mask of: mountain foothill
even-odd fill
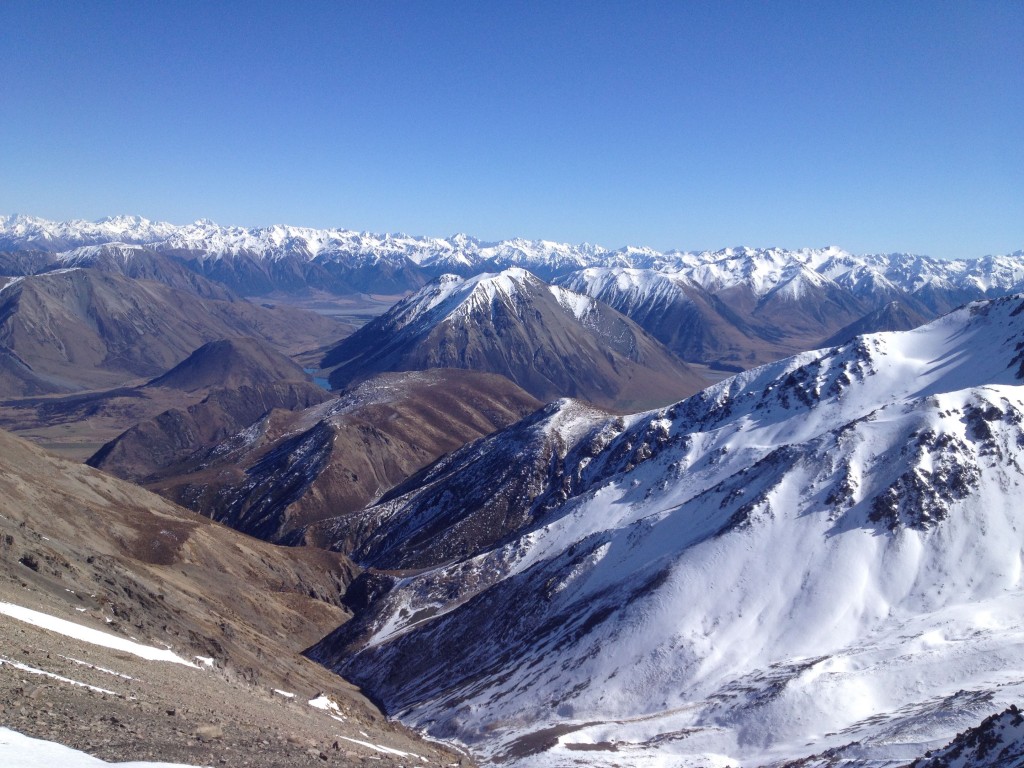
[[[310,765],[711,766],[922,768],[1024,765],[1020,670],[1024,664],[1024,519],[1024,252],[953,262],[909,254],[854,255],[840,249],[729,248],[698,253],[513,239],[499,242],[294,227],[222,227],[204,219],[183,227],[126,215],[91,222],[0,216],[0,572],[0,725],[112,759],[269,767]],[[42,612],[127,640],[172,649],[187,663],[175,671],[10,617]]]

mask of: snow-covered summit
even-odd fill
[[[406,260],[422,266],[499,266],[558,265],[564,269],[586,265],[606,254],[606,249],[585,244],[577,246],[541,240],[533,241],[520,238],[493,243],[484,242],[462,233],[446,238],[374,233],[336,228],[322,229],[282,225],[252,228],[221,226],[206,218],[180,226],[133,216],[110,217],[93,222],[79,220],[56,222],[34,217],[18,215],[0,217],[0,249],[35,249],[58,252],[85,245],[120,242],[187,254],[202,259],[232,258],[244,255],[267,260],[295,257],[306,259]]]
[[[173,225],[163,222],[152,222],[139,216],[114,216],[94,221],[76,220],[57,222],[25,215],[0,216],[0,250],[26,250],[35,249],[52,252],[58,252],[85,245],[95,245],[117,242],[132,244],[148,244],[167,239],[177,228]]]
[[[53,253],[56,262],[79,258],[70,254],[80,248],[120,244],[145,250],[124,251],[125,257],[146,260],[154,251],[244,296],[319,291],[341,295],[367,293],[397,296],[415,291],[443,273],[469,277],[517,267],[603,302],[635,321],[684,359],[743,368],[809,348],[894,301],[900,301],[908,316],[933,318],[967,301],[1024,291],[1024,252],[970,260],[948,261],[908,253],[855,255],[836,246],[797,249],[737,247],[703,251],[658,251],[649,247],[625,246],[615,249],[587,243],[576,245],[541,239],[513,238],[490,243],[461,232],[446,238],[276,224],[264,227],[221,226],[205,218],[180,226],[133,216],[119,216],[97,221],[56,222],[25,216],[0,217],[0,257],[7,259],[9,274],[21,274]]]
[[[101,259],[108,258],[113,259],[123,264],[127,264],[146,251],[144,246],[119,242],[115,241],[98,245],[81,246],[58,254],[55,262],[68,266],[77,266],[90,265]]]
[[[390,311],[394,327],[404,327],[416,324],[434,325],[451,316],[468,316],[477,311],[486,310],[497,300],[512,306],[519,304],[538,291],[549,292],[558,303],[580,320],[593,308],[595,300],[564,288],[548,285],[524,268],[512,267],[496,273],[484,273],[466,278],[453,274],[442,275],[416,293],[401,302]]]

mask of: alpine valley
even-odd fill
[[[837,248],[664,251],[518,239],[496,242],[279,226],[245,229],[201,221],[182,226],[125,216],[91,222],[0,216],[0,654],[0,764],[12,764],[28,737],[55,741],[109,760],[160,760],[260,768],[306,765],[448,765],[802,768],[1024,768],[1024,252],[954,262],[907,254],[854,255]]]

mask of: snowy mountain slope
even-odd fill
[[[59,222],[24,215],[0,216],[0,247],[4,250],[22,250],[29,249],[55,253],[86,245],[99,245],[114,242],[130,244],[145,244],[158,242],[172,235],[178,227],[167,223],[155,223],[138,216],[121,216],[109,217],[93,222],[78,220]]]
[[[632,321],[591,298],[547,284],[526,270],[512,267],[500,273],[464,278],[445,274],[327,351],[320,368],[331,368],[330,383],[337,390],[382,371],[422,370],[432,368],[458,368],[503,374],[541,401],[574,395],[605,406],[622,408],[668,402],[707,384],[704,377],[680,361]]]
[[[594,267],[562,277],[558,283],[603,301],[634,320],[685,359],[747,367],[820,346],[850,328],[862,333],[910,328],[892,321],[893,314],[930,320],[968,301],[1024,289],[1015,257],[988,258],[974,262],[941,262],[923,257],[891,256],[856,257],[835,249],[789,252],[774,250],[728,249],[698,258],[695,263],[667,270]]]
[[[413,290],[443,273],[474,274],[517,266],[529,268],[546,277],[571,271],[607,258],[619,264],[622,257],[599,247],[515,239],[489,244],[461,234],[444,239],[393,234],[378,234],[340,229],[317,229],[280,225],[258,228],[223,227],[204,219],[182,227],[135,217],[117,217],[96,222],[77,221],[57,222],[26,216],[0,217],[0,251],[36,250],[57,253],[74,248],[114,242],[145,246],[187,260],[193,269],[246,294],[260,294],[278,290],[300,290],[312,287],[341,293],[360,292],[391,293]]]
[[[985,768],[997,766],[1001,768],[1021,768],[1024,764],[1024,718],[1016,705],[1012,705],[1007,710],[987,718],[978,726],[958,735],[950,745],[914,762],[909,768]]]
[[[94,222],[83,221],[55,222],[28,216],[0,216],[0,250],[37,250],[57,253],[77,247],[119,242],[127,244],[155,246],[158,250],[196,254],[205,259],[218,259],[249,255],[260,259],[279,260],[294,256],[309,260],[351,260],[364,263],[405,260],[440,271],[459,271],[458,267],[546,266],[562,272],[580,268],[611,252],[601,247],[584,244],[577,246],[541,240],[534,241],[518,238],[489,244],[460,233],[445,239],[393,234],[378,234],[341,229],[320,229],[278,225],[256,228],[224,227],[207,220],[199,220],[189,225],[177,226],[162,222],[152,222],[140,217],[114,217]],[[618,256],[629,261],[655,253],[644,249],[625,249]]]
[[[910,761],[1024,695],[1024,592],[1022,588],[1024,447],[1024,298],[976,303],[914,331],[866,336],[842,347],[807,353],[739,375],[665,410],[617,419],[581,411],[566,430],[555,406],[539,426],[560,432],[563,445],[539,485],[562,491],[565,501],[532,507],[518,527],[462,556],[457,553],[461,522],[474,514],[471,497],[456,517],[444,502],[443,463],[420,474],[423,483],[380,505],[396,535],[359,553],[364,563],[393,569],[364,580],[357,618],[310,650],[311,657],[351,676],[401,719],[440,737],[459,739],[490,761],[529,765],[763,765],[821,755],[806,764],[825,765],[836,755],[866,766]],[[425,533],[417,549],[436,547],[444,556],[432,563],[395,545],[409,529]],[[482,459],[471,482],[500,491],[508,484]],[[481,456],[514,438],[517,427],[476,444]]]
[[[783,269],[780,281],[762,295],[758,295],[751,284],[739,283],[711,289],[700,284],[687,272],[659,272],[651,269],[589,268],[560,279],[559,284],[602,301],[631,318],[685,360],[710,363],[734,370],[777,359],[814,347],[827,335],[864,316],[867,305],[830,280],[799,263]]]

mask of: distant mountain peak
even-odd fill
[[[252,337],[231,337],[217,340],[204,344],[167,372],[149,382],[147,386],[175,388],[190,391],[214,387],[226,387],[233,388],[280,382],[308,381],[309,377],[301,368],[266,342]]]
[[[551,286],[523,267],[509,267],[502,271],[471,276],[442,275],[331,349],[321,362],[323,368],[333,368],[330,379],[334,388],[344,388],[377,372],[442,368],[461,368],[503,374],[541,400],[570,395],[590,399],[601,405],[621,404],[625,400],[652,403],[701,388],[707,380],[680,362],[632,321],[592,299],[561,287]]]

